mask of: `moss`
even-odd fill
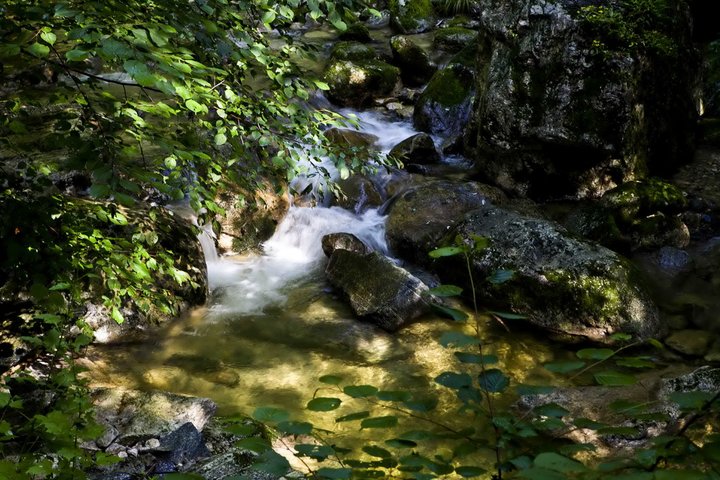
[[[606,206],[614,209],[619,220],[630,223],[636,221],[638,217],[651,215],[659,212],[666,213],[677,213],[686,207],[687,202],[682,191],[676,187],[659,179],[650,178],[642,181],[628,182],[606,193],[602,199],[602,203]]]
[[[419,33],[427,30],[432,26],[435,16],[433,7],[430,0],[406,0],[403,5],[397,0],[390,0],[389,5],[392,16],[393,26],[403,33]]]
[[[458,52],[477,39],[478,35],[476,31],[460,27],[450,27],[437,31],[433,40],[433,46],[439,49],[452,52]]]
[[[367,105],[372,99],[392,92],[399,77],[399,69],[381,61],[337,61],[330,64],[325,73],[324,77],[330,88],[328,95],[331,100],[341,105],[354,106],[360,106]]]
[[[573,302],[577,309],[596,321],[596,326],[604,324],[605,320],[609,320],[623,315],[626,295],[624,291],[625,287],[622,282],[615,281],[612,279],[594,276],[573,274],[564,270],[545,271],[545,276],[553,285],[551,295]]]
[[[370,61],[378,58],[376,51],[371,47],[358,42],[350,41],[343,41],[336,44],[331,54],[331,61],[349,60],[350,61]]]
[[[442,106],[446,107],[450,107],[458,105],[464,102],[470,93],[472,88],[472,75],[463,68],[454,68],[451,66],[442,70],[437,72],[433,77],[421,97],[421,101],[428,100],[436,102]]]
[[[355,41],[365,43],[369,42],[372,40],[367,26],[360,22],[356,22],[349,25],[346,30],[340,33],[339,39],[345,41]]]

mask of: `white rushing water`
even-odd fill
[[[337,207],[328,208],[320,207],[308,208],[292,207],[273,235],[264,245],[264,254],[241,260],[222,260],[207,263],[210,288],[219,292],[219,298],[210,309],[212,313],[259,314],[268,306],[282,304],[286,297],[286,290],[297,282],[316,273],[323,264],[325,257],[321,247],[321,239],[326,234],[340,232],[353,233],[375,250],[387,253],[384,219],[376,209],[370,209],[361,214],[356,214]]]

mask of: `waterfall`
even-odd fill
[[[216,236],[212,228],[211,224],[206,224],[201,227],[201,231],[198,236],[205,259],[208,266],[217,262],[220,260],[215,243]]]
[[[384,218],[376,209],[370,209],[359,215],[338,207],[325,208],[321,207],[308,208],[292,207],[273,235],[264,245],[264,254],[240,260],[221,260],[212,264],[208,271],[210,288],[216,292],[218,300],[211,308],[211,312],[219,314],[231,313],[244,315],[261,314],[266,307],[273,305],[281,305],[286,298],[286,289],[319,271],[325,258],[321,245],[322,236],[330,233],[345,232],[355,234],[371,248],[383,252],[387,252]]]

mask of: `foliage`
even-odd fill
[[[642,52],[665,56],[677,54],[677,47],[669,34],[674,27],[675,18],[672,9],[671,0],[622,0],[617,2],[605,2],[583,6],[579,11],[579,17],[585,25],[594,34],[593,47],[599,51],[608,54],[615,52],[631,53]]]
[[[347,124],[334,112],[307,108],[313,90],[329,88],[323,82],[302,77],[296,63],[306,52],[287,32],[292,22],[307,16],[342,29],[352,1],[294,0],[273,3],[260,0],[6,0],[0,3],[0,209],[0,306],[6,313],[1,326],[22,344],[25,362],[0,373],[0,478],[82,478],[81,470],[106,459],[93,457],[79,449],[80,442],[99,433],[91,425],[86,392],[71,361],[75,351],[88,343],[92,332],[76,318],[84,313],[86,300],[100,300],[110,318],[122,323],[127,311],[175,315],[181,301],[204,296],[204,286],[182,248],[194,248],[193,239],[171,238],[174,221],[161,206],[171,201],[187,201],[206,223],[223,210],[214,202],[217,192],[230,185],[252,192],[269,181],[276,186],[301,173],[324,176],[330,174],[321,159],[329,156],[341,174],[370,167],[367,163],[323,144],[322,130],[329,124]],[[38,373],[31,365],[40,357],[48,366]],[[40,401],[29,401],[37,393]]]

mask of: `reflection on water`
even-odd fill
[[[288,409],[296,419],[307,419],[330,430],[347,429],[340,433],[349,441],[375,433],[357,430],[357,425],[334,422],[334,417],[357,410],[376,409],[357,400],[328,415],[310,416],[304,407],[320,386],[319,395],[332,396],[334,387],[321,384],[318,377],[330,374],[342,376],[347,384],[372,384],[384,390],[406,390],[423,396],[436,395],[440,401],[436,417],[458,426],[466,426],[468,420],[449,408],[454,404],[451,392],[435,384],[434,378],[444,371],[461,369],[452,350],[443,348],[436,340],[447,330],[465,328],[466,333],[473,333],[471,328],[429,316],[395,334],[390,334],[354,318],[348,307],[328,289],[323,272],[325,258],[319,245],[323,234],[339,231],[354,232],[375,249],[385,251],[383,220],[374,210],[359,216],[340,209],[298,209],[293,209],[266,246],[266,254],[239,260],[219,260],[210,265],[211,280],[214,290],[210,305],[152,334],[145,342],[115,346],[96,346],[87,358],[94,385],[119,385],[142,389],[158,389],[211,398],[218,403],[222,414],[250,413],[258,406],[274,405]],[[488,328],[484,334],[485,352],[497,355],[503,368],[518,382],[543,383],[549,381],[538,364],[551,360],[550,348],[527,335]],[[416,418],[407,428],[419,428]]]

